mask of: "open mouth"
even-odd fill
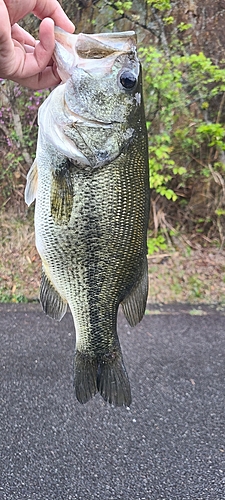
[[[110,72],[115,60],[119,55],[126,54],[136,54],[136,37],[135,32],[131,31],[119,33],[88,34],[71,35],[57,27],[55,29],[55,38],[56,42],[55,46],[54,57],[56,61],[58,72],[63,82],[64,82],[71,76],[74,67],[82,68],[93,73],[96,71],[100,71],[104,74]]]

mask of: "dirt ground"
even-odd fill
[[[214,248],[191,250],[188,248],[177,251],[172,251],[166,254],[149,256],[149,275],[150,287],[149,300],[153,303],[170,303],[177,302],[190,303],[225,304],[225,251]]]

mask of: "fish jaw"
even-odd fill
[[[124,51],[128,52],[135,43],[136,45],[136,35],[134,31],[128,31],[112,33],[87,34],[81,33],[77,35],[75,34],[71,34],[65,31],[57,26],[55,26],[54,31],[55,36],[55,40],[73,54],[75,51],[79,51],[84,52],[83,47],[84,45],[89,54],[88,57],[90,57],[90,53],[96,54],[96,46],[98,51],[100,46],[104,52],[104,53],[117,50],[118,51]]]
[[[118,33],[86,34],[81,33],[77,35],[68,33],[58,27],[55,27],[55,47],[54,56],[56,61],[58,73],[64,83],[71,76],[74,68],[85,68],[86,71],[98,71],[101,67],[101,71],[106,73],[110,71],[115,60],[120,54],[129,53],[135,50],[136,46],[136,35],[134,31],[130,31]]]

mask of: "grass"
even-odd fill
[[[212,304],[213,303],[225,304],[225,251],[215,247],[201,248],[189,251],[184,247],[177,251],[171,249],[168,257],[168,249],[165,259],[163,254],[156,254],[149,257],[149,271],[150,289],[149,300],[153,303],[170,303],[177,302],[198,304],[199,303]]]
[[[179,251],[172,248],[164,252],[162,249],[149,257],[149,279],[150,285],[149,302],[170,304],[176,302],[199,304],[203,303],[210,304],[225,304],[225,251],[216,247],[200,248],[194,250],[187,247],[180,247]],[[37,300],[39,295],[39,288],[41,272],[41,262],[35,246],[35,240],[32,211],[27,214],[16,215],[12,212],[0,212],[0,302],[24,302]]]
[[[39,281],[41,270],[41,263],[35,247],[34,230],[33,224],[31,216],[17,216],[12,212],[0,213],[0,302],[25,302],[29,300],[34,300],[38,298]]]

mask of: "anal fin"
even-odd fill
[[[43,268],[42,272],[40,290],[40,301],[43,309],[46,314],[54,319],[60,321],[65,314],[67,310],[67,304],[62,298],[50,281],[46,275],[46,274]]]
[[[128,296],[123,300],[122,304],[122,308],[125,316],[128,322],[132,326],[134,326],[141,321],[145,312],[147,299],[148,295],[148,269],[147,256],[143,262],[143,267],[142,272],[140,278],[133,288]]]

